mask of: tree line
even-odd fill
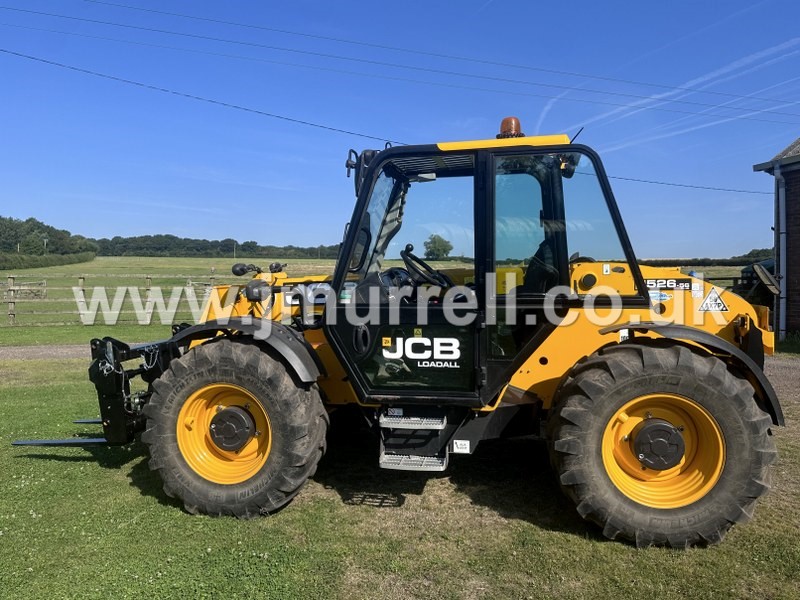
[[[746,254],[735,256],[728,258],[693,258],[671,259],[654,259],[638,260],[640,264],[656,267],[679,267],[688,265],[701,267],[706,266],[745,266],[768,259],[774,258],[774,248],[764,248],[762,249],[753,249]]]
[[[97,244],[92,240],[79,235],[73,235],[69,231],[57,229],[33,218],[22,220],[0,217],[0,253],[11,253],[29,256],[58,255],[66,255],[84,253],[97,253],[98,249]]]
[[[293,245],[284,246],[262,245],[253,240],[242,242],[229,238],[218,240],[183,238],[172,235],[151,235],[94,239],[72,234],[66,230],[60,230],[32,218],[24,220],[0,217],[0,253],[4,258],[0,263],[20,265],[20,257],[34,257],[80,255],[87,261],[95,255],[110,256],[234,257],[234,255],[250,257],[305,258],[336,259],[339,244],[302,247]],[[66,264],[62,261],[51,258],[46,261],[27,261],[39,266],[49,262],[56,264]]]
[[[216,240],[185,238],[167,234],[94,239],[72,234],[68,231],[57,229],[33,218],[22,220],[0,216],[0,268],[4,265],[22,268],[29,263],[33,266],[43,266],[90,260],[94,255],[111,256],[231,257],[235,256],[292,259],[335,259],[338,254],[339,244],[312,246],[289,246],[262,245],[252,240],[241,242],[231,238]],[[746,254],[729,258],[657,259],[640,261],[651,266],[681,266],[689,264],[697,266],[722,265],[746,265],[773,257],[773,248],[752,249]],[[438,235],[432,235],[425,242],[425,257],[429,259],[447,259],[452,249],[452,243]],[[41,257],[32,262],[21,257]]]
[[[104,238],[92,241],[98,246],[98,256],[162,256],[185,257],[231,257],[235,256],[252,257],[303,258],[336,259],[339,245],[300,246],[290,245],[286,246],[262,245],[254,241],[240,242],[231,238],[216,240],[185,238],[166,234],[129,237],[116,236],[110,239]]]

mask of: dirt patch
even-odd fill
[[[29,346],[0,346],[0,360],[41,360],[75,358],[82,358],[91,359],[90,349],[88,344],[83,344],[79,345]]]

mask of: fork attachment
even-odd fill
[[[82,419],[75,422],[79,424],[102,424],[104,437],[83,438],[77,437],[60,440],[27,440],[15,441],[12,445],[29,446],[77,446],[122,445],[132,442],[135,434],[145,429],[145,418],[141,411],[152,393],[149,384],[148,391],[131,393],[130,381],[140,375],[144,381],[150,384],[164,372],[172,359],[180,356],[180,346],[171,340],[133,346],[110,337],[93,339],[90,344],[93,361],[89,368],[89,377],[96,389],[100,408],[100,419]],[[141,364],[136,368],[124,369],[123,362],[141,358]]]

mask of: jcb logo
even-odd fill
[[[461,357],[459,340],[455,338],[435,338],[431,339],[423,337],[399,338],[382,338],[382,348],[383,357],[389,359],[399,359],[404,358],[416,360],[455,361]]]

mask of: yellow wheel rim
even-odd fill
[[[606,472],[613,483],[625,496],[643,505],[655,508],[668,509],[683,507],[699,500],[711,490],[720,478],[725,461],[725,447],[724,438],[717,422],[706,410],[690,399],[674,394],[653,394],[639,397],[627,403],[616,412],[606,426],[602,442],[602,458]],[[632,432],[643,420],[654,418],[666,420],[681,431],[685,446],[685,453],[679,464],[669,469],[661,471],[643,467],[633,449]]]
[[[187,463],[198,475],[211,482],[230,485],[244,482],[258,473],[267,461],[271,447],[271,429],[268,415],[262,406],[250,392],[236,385],[219,383],[205,386],[188,397],[180,411],[177,424],[177,439],[180,452]],[[253,419],[256,431],[237,452],[221,450],[210,437],[211,422],[215,415],[226,408],[235,406],[246,410]]]

